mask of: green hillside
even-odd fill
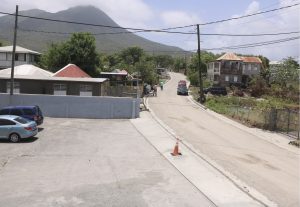
[[[23,17],[19,17],[18,32],[18,37],[17,44],[24,47],[42,52],[46,50],[49,44],[64,41],[70,37],[70,35],[62,34],[45,33],[35,32],[33,31],[48,31],[60,33],[89,32],[93,34],[101,33],[122,32],[127,32],[123,29],[113,29],[102,27],[96,27],[81,25],[61,23],[34,19]],[[117,34],[95,35],[97,47],[98,51],[109,53],[132,46],[138,46],[147,51],[168,51],[172,52],[177,51],[182,51],[182,49],[175,47],[165,45],[148,40],[132,33],[127,34]],[[79,6],[55,13],[51,13],[44,11],[35,9],[33,10],[21,11],[20,14],[24,15],[71,21],[114,26],[119,26],[108,16],[103,11],[91,6]],[[14,16],[2,16],[0,19],[0,40],[7,42],[12,42],[14,22]],[[26,30],[32,30],[30,31],[24,31]]]

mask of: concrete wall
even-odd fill
[[[7,94],[0,94],[0,108],[11,105],[39,105],[44,115],[44,116],[64,118],[88,118],[111,119],[117,119],[138,118],[139,116],[140,99],[117,97],[91,97],[69,96],[40,95],[30,95],[20,94],[11,96]]]

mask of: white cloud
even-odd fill
[[[299,31],[299,27],[300,23],[299,18],[299,6],[297,7],[284,10],[267,14],[263,14],[248,18],[226,22],[215,26],[212,32],[221,33],[243,34],[266,33],[276,33],[294,31]],[[292,41],[268,46],[256,47],[244,49],[234,50],[231,52],[259,55],[261,54],[273,60],[278,60],[288,56],[299,57],[299,52],[300,42],[296,40]],[[218,48],[226,46],[231,46],[251,43],[268,41],[297,36],[297,34],[292,35],[269,36],[251,37],[210,37],[204,38],[204,48]],[[262,11],[258,2],[257,1],[253,1],[242,14],[234,15],[234,17]],[[290,2],[286,0],[280,0],[281,6],[293,4],[293,0],[289,0]],[[217,52],[227,52],[225,51],[214,51]]]
[[[172,27],[188,25],[193,24],[195,24],[200,22],[200,20],[196,14],[184,12],[185,11],[166,11],[161,14],[161,18],[163,22],[166,26]]]

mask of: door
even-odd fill
[[[8,138],[9,134],[10,134],[14,126],[15,125],[17,125],[14,122],[6,119],[0,119],[0,138]]]

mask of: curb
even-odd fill
[[[245,183],[229,172],[227,171],[215,162],[205,155],[196,149],[190,144],[183,139],[180,139],[179,143],[180,142],[192,152],[211,166],[218,171],[225,177],[231,181],[235,186],[254,200],[258,202],[264,206],[278,206],[277,204],[270,200],[259,192]],[[148,100],[146,97],[145,104],[149,110],[150,113],[154,120],[165,129],[168,133],[172,135],[173,139],[176,140],[177,138],[176,132],[162,121],[163,120],[160,120],[149,106]],[[207,110],[207,108],[202,105],[201,104],[201,109],[203,110]],[[192,103],[198,106],[199,106],[198,104],[194,103]]]

